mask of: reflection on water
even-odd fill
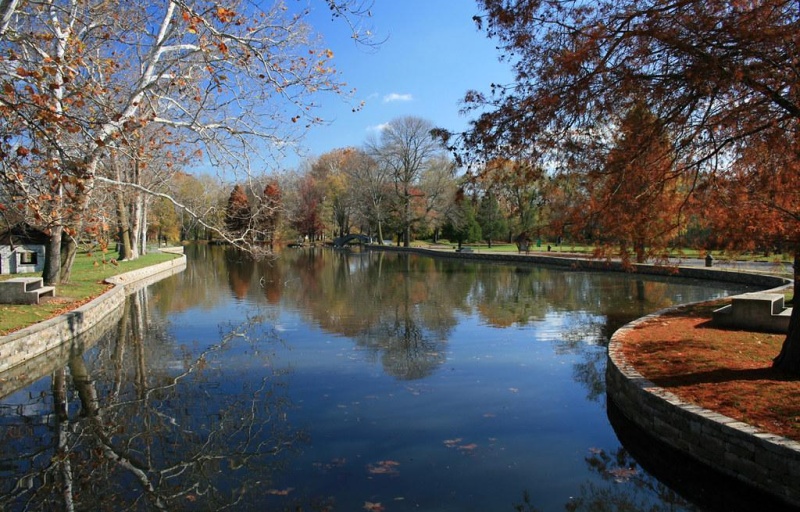
[[[772,496],[745,486],[740,481],[723,474],[709,471],[707,467],[650,435],[624,417],[611,401],[608,410],[609,419],[619,438],[624,444],[628,457],[635,457],[637,464],[672,486],[678,489],[708,512],[753,511],[787,512],[796,511],[796,507],[791,507]]]
[[[605,345],[610,334],[628,320],[670,305],[743,291],[730,285],[565,271],[522,265],[494,265],[392,253],[335,251],[323,249],[285,251],[276,261],[257,263],[219,247],[189,247],[187,271],[131,295],[120,318],[88,351],[68,353],[37,382],[0,400],[0,508],[7,510],[92,509],[377,510],[583,510],[615,509],[695,510],[635,463],[620,445],[606,416],[604,398]]]

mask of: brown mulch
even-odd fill
[[[721,329],[711,325],[711,312],[722,304],[705,304],[682,308],[668,315],[644,322],[621,337],[623,353],[627,359],[644,377],[688,402],[755,426],[765,431],[800,441],[800,378],[771,368],[772,360],[780,351],[785,335]]]

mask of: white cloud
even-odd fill
[[[386,103],[392,102],[401,101],[405,102],[414,100],[411,94],[390,93],[390,94],[383,96],[383,102]]]
[[[377,125],[368,127],[366,131],[373,132],[381,132],[389,127],[389,123],[384,123]]]

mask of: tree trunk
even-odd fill
[[[800,288],[800,248],[797,248],[793,263],[794,275],[793,295],[789,302],[795,306],[797,293]]]
[[[147,236],[148,223],[149,203],[147,197],[142,196],[141,199],[142,202],[141,207],[141,217],[138,228],[139,230],[139,245],[138,256],[144,256],[147,252],[147,245],[148,241]]]
[[[129,214],[125,202],[124,192],[121,187],[117,186],[114,191],[118,231],[118,259],[120,261],[133,259],[132,252],[132,244]],[[112,150],[110,154],[110,163],[115,175],[116,180],[122,182],[122,173],[116,157],[116,151]]]
[[[77,252],[77,243],[73,237],[70,237],[65,247],[61,252],[61,259],[60,282],[63,283],[69,283],[71,279],[71,271]]]
[[[69,360],[69,367],[72,378],[73,384],[78,394],[81,406],[81,415],[88,417],[96,417],[99,413],[99,401],[97,391],[92,381],[90,374],[83,358],[79,355],[73,355]]]
[[[60,283],[60,278],[61,272],[60,268],[61,258],[61,247],[63,226],[56,226],[52,228],[45,252],[45,260],[43,274],[43,279],[44,285],[50,286],[54,286]]]
[[[119,243],[118,259],[122,261],[133,259],[132,252],[132,245],[130,224],[129,220],[127,207],[125,205],[123,192],[118,186],[115,193],[117,220],[118,225]]]
[[[782,346],[780,353],[773,361],[773,367],[794,374],[800,374],[800,304],[796,304],[793,299],[793,306],[787,335]],[[800,277],[800,253],[796,253],[794,257],[794,271],[795,293],[797,292],[798,280]]]
[[[639,239],[634,242],[634,247],[636,258],[636,263],[640,264],[645,263],[645,243],[643,239]]]
[[[147,241],[146,237],[147,223],[147,199],[142,193],[136,192],[133,200],[131,225],[132,241],[132,259],[135,259],[145,254]]]

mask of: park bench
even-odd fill
[[[474,250],[470,247],[461,247],[460,249],[456,249],[456,252],[463,253],[472,253],[473,251]]]
[[[55,297],[55,287],[51,286],[43,286],[43,279],[40,277],[21,277],[19,278],[14,278],[0,282],[0,303],[5,304],[39,304],[40,297],[46,296]]]
[[[792,309],[784,306],[784,295],[779,293],[757,292],[751,292],[731,297],[731,304],[718,309],[713,312],[713,323],[720,326],[762,332],[772,332],[783,333],[787,332]]]

